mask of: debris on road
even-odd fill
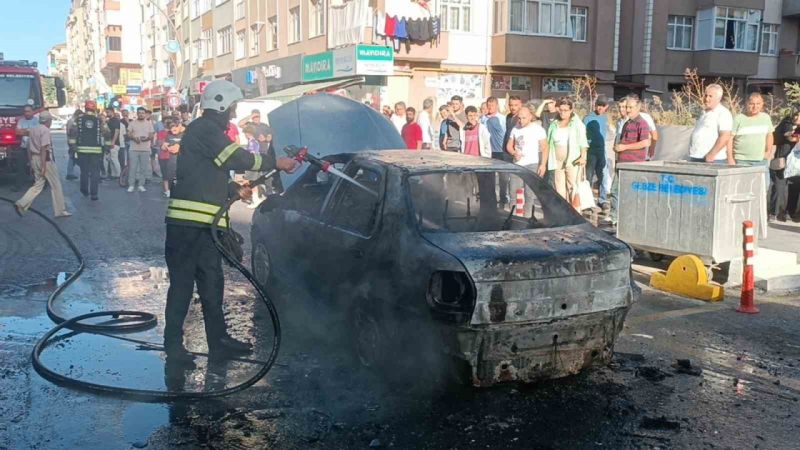
[[[693,366],[690,359],[677,359],[675,363],[671,366],[675,369],[676,373],[689,375],[694,376],[700,376],[702,373],[702,369],[697,367]]]
[[[638,368],[637,368],[635,373],[637,377],[640,377],[648,380],[652,382],[658,382],[663,381],[665,378],[673,376],[671,374],[667,373],[656,367],[650,366],[643,366]]]
[[[659,417],[645,417],[641,420],[640,425],[641,428],[655,430],[679,430],[681,426],[679,421],[667,419],[664,415]]]

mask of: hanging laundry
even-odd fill
[[[406,29],[408,35],[408,39],[412,41],[418,41],[420,33],[419,32],[419,27],[420,19],[408,19]]]
[[[399,39],[408,39],[407,26],[407,21],[405,18],[401,18],[396,22],[395,31],[395,37]]]
[[[431,26],[430,28],[432,37],[430,37],[434,40],[438,40],[440,34],[441,28],[441,24],[440,22],[441,20],[439,16],[435,16],[431,21]]]
[[[376,12],[375,17],[375,29],[377,34],[382,36],[386,36],[386,14],[383,12]]]
[[[419,28],[419,36],[418,40],[422,42],[426,42],[433,39],[432,30],[431,20],[428,18],[426,18],[421,20],[418,26]]]
[[[396,37],[396,29],[397,17],[391,17],[387,15],[385,21],[385,36],[392,37]]]

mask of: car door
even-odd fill
[[[284,274],[303,280],[313,276],[322,269],[319,264],[318,254],[320,250],[318,245],[325,226],[321,219],[322,207],[334,182],[328,175],[316,170],[308,170],[300,179],[296,181],[278,201],[280,206],[268,214],[277,214],[275,222],[281,224],[273,229],[276,235],[270,237],[271,246],[270,250],[276,257],[276,262],[281,266],[275,268]]]
[[[319,247],[325,250],[320,257],[325,263],[325,283],[332,289],[342,291],[358,285],[361,280],[353,274],[363,274],[369,271],[372,264],[377,261],[374,251],[379,228],[385,189],[385,167],[367,162],[357,161],[345,167],[345,173],[375,194],[344,180],[338,179],[323,207],[322,219],[326,224],[323,239]]]

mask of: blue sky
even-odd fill
[[[0,15],[0,52],[4,53],[5,59],[26,59],[38,62],[41,70],[46,73],[46,58],[48,50],[55,44],[64,43],[66,39],[64,25],[70,9],[70,0],[2,0],[3,4]]]

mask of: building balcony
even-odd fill
[[[714,75],[722,77],[738,77],[752,76],[758,74],[758,68],[759,56],[758,52],[750,52],[723,50],[702,50],[694,52],[693,61],[695,66],[702,75]]]
[[[783,5],[782,12],[783,16],[800,16],[800,0],[783,0]]]
[[[449,32],[445,31],[440,33],[438,42],[412,43],[403,40],[399,50],[395,50],[395,59],[407,61],[434,62],[440,62],[448,58],[449,52]],[[380,45],[392,45],[391,42],[387,43],[382,39],[370,39],[373,35],[372,28],[368,27],[365,31],[365,43],[369,44]]]
[[[609,40],[607,48],[608,57],[601,57],[600,52],[596,52],[596,46],[586,42],[576,42],[569,38],[561,37],[516,34],[510,33],[492,36],[491,41],[491,65],[496,66],[532,68],[551,70],[584,70],[588,71],[603,70],[611,70],[613,42]]]
[[[800,78],[800,54],[798,53],[781,54],[778,63],[778,78],[783,79],[796,79]]]

